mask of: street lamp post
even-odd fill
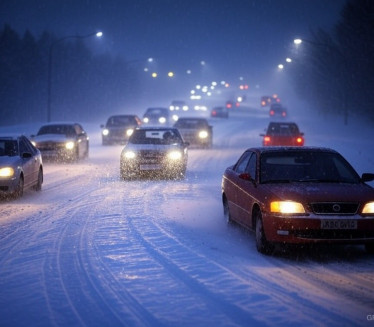
[[[82,39],[87,38],[93,36],[100,37],[104,34],[101,32],[95,32],[84,36],[76,35],[66,36],[59,39],[52,43],[49,48],[48,63],[48,72],[47,93],[47,122],[51,122],[51,103],[52,87],[51,83],[52,75],[52,63],[53,51],[56,45],[62,42],[67,39]]]
[[[337,54],[344,64],[347,65],[348,63],[346,58],[344,55],[337,47],[330,44],[311,41],[306,39],[297,38],[293,41],[296,46],[298,46],[304,42],[313,46],[326,48]],[[347,96],[348,91],[347,89],[346,82],[344,85],[344,90],[339,89],[343,94],[342,93],[343,100],[344,122],[345,125],[349,124],[348,123],[348,106],[347,101],[348,103]],[[340,74],[342,74],[344,70],[340,70]]]

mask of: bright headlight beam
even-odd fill
[[[124,153],[124,157],[127,159],[134,159],[136,157],[136,153],[133,151],[127,151]]]
[[[181,159],[182,155],[183,154],[179,151],[170,151],[168,155],[169,159],[173,160],[177,160]]]
[[[362,214],[374,214],[374,202],[368,202],[370,203],[366,203],[362,211]]]
[[[75,145],[74,142],[70,142],[72,141],[68,142],[65,144],[66,149],[71,150],[73,149]]]
[[[200,131],[199,134],[199,138],[203,138],[201,139],[206,138],[208,137],[208,132],[206,131]]]
[[[272,201],[270,205],[270,210],[272,213],[293,214],[304,214],[305,210],[302,204],[297,202],[289,201]]]
[[[10,177],[14,175],[14,169],[11,167],[5,167],[0,169],[0,177]]]
[[[103,135],[106,136],[109,134],[109,130],[108,129],[104,129],[102,132]]]

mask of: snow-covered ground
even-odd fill
[[[248,326],[374,326],[374,257],[365,252],[363,246],[338,246],[315,249],[297,249],[274,256],[263,256],[256,251],[253,234],[238,227],[227,225],[222,212],[220,183],[224,169],[235,162],[244,149],[261,144],[260,134],[270,121],[267,112],[248,108],[233,115],[227,120],[214,120],[214,148],[209,150],[190,149],[187,177],[181,181],[159,180],[123,181],[119,179],[119,158],[121,146],[101,146],[99,124],[83,124],[88,129],[91,141],[90,158],[74,164],[61,164],[45,163],[45,179],[42,192],[26,191],[21,199],[0,202],[0,326]],[[349,160],[359,173],[374,172],[374,125],[351,120],[346,127],[342,118],[313,116],[294,110],[290,119],[297,122],[305,135],[307,145],[323,145],[338,150]],[[0,131],[19,130],[26,133],[35,133],[38,126],[4,127]]]

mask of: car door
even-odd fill
[[[19,150],[21,158],[22,163],[22,167],[24,175],[24,186],[27,187],[33,184],[34,184],[38,177],[39,168],[39,164],[38,159],[35,155],[34,151],[28,144],[26,138],[22,137],[19,140]],[[29,156],[24,158],[24,154],[28,154]]]
[[[84,131],[82,126],[78,124],[75,124],[74,126],[77,137],[78,144],[79,150],[79,154],[80,156],[84,156],[87,152],[88,154],[88,142],[86,132]]]
[[[243,181],[240,177],[245,171],[252,153],[246,150],[240,158],[237,163],[233,168],[233,173],[231,177],[232,179],[231,184],[230,197],[228,194],[229,206],[231,201],[230,211],[235,220],[242,224],[244,223],[245,219],[245,214],[243,214],[243,210],[242,206],[244,202],[242,198],[244,193],[242,189],[243,185]]]
[[[253,194],[256,188],[255,184],[256,174],[256,155],[253,151],[248,151],[245,169],[239,173],[237,181],[237,198],[236,200],[240,218],[240,223],[251,228],[252,225],[251,220],[251,213],[254,200]]]

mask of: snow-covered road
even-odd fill
[[[121,146],[100,146],[99,128],[89,128],[91,139],[90,159],[72,164],[45,163],[45,180],[41,194],[28,190],[21,199],[0,202],[0,326],[247,326],[374,326],[374,257],[366,254],[362,246],[328,247],[317,249],[299,249],[269,257],[256,252],[253,234],[236,226],[227,225],[222,213],[220,186],[222,173],[227,166],[235,162],[244,149],[262,143],[259,135],[270,121],[266,114],[255,110],[250,112],[240,112],[230,118],[214,121],[214,148],[209,150],[190,149],[186,180],[181,181],[159,180],[120,181],[119,176],[119,158]],[[327,126],[325,118],[317,122],[295,115],[296,119],[306,138],[306,145],[320,145],[332,147],[341,152],[359,172],[374,172],[373,126],[360,127],[361,135],[357,134],[355,124]]]

